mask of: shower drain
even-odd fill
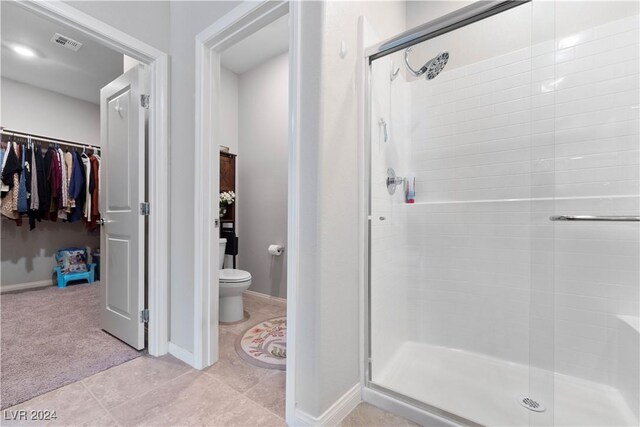
[[[526,408],[532,411],[539,412],[544,412],[546,408],[542,404],[535,400],[529,397],[524,396],[520,396],[519,399],[520,404]]]

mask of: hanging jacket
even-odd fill
[[[66,209],[68,205],[68,190],[67,169],[65,161],[65,156],[64,152],[60,149],[58,149],[58,159],[60,163],[61,181],[61,189],[58,207],[57,217],[60,219],[67,220],[67,213]]]
[[[91,205],[90,203],[91,210],[87,219],[87,226],[90,231],[97,229],[97,222],[100,218],[99,205],[99,164],[98,159],[94,156],[90,156],[90,168],[91,172],[90,179],[90,185]]]
[[[61,192],[60,162],[59,162],[57,150],[51,147],[48,149],[47,156],[51,154],[49,158],[50,163],[47,176],[50,188],[50,205],[46,217],[52,221],[57,221],[58,204]]]
[[[37,168],[36,157],[36,147],[34,146],[30,149],[31,155],[31,171],[30,176],[31,174],[30,196],[31,194],[30,203],[30,210],[38,210],[39,203],[38,184]]]
[[[0,169],[0,192],[5,193],[9,191],[9,186],[5,184],[2,180],[2,172],[4,171],[10,150],[11,150],[12,142],[8,140],[6,149],[2,158],[2,161]]]
[[[2,204],[0,208],[1,214],[10,219],[15,220],[17,225],[21,225],[21,220],[20,215],[17,210],[18,201],[19,179],[19,175],[17,172],[12,175],[12,180],[13,182],[10,189],[2,200]]]
[[[77,152],[72,152],[73,159],[71,178],[69,186],[69,194],[75,203],[68,216],[68,222],[74,222],[82,219],[82,211],[84,203],[85,189],[85,185],[84,166],[80,154]]]
[[[31,146],[27,151],[27,156],[26,169],[28,170],[27,175],[26,184],[28,195],[28,208],[27,213],[29,222],[30,230],[35,229],[36,223],[38,201],[37,180],[37,176],[35,154],[35,147]]]
[[[42,160],[43,167],[42,168],[42,176],[43,184],[42,191],[39,190],[40,197],[39,210],[39,217],[42,219],[48,218],[49,211],[51,202],[51,191],[49,178],[53,154],[53,150],[47,150],[47,151]],[[38,171],[39,177],[40,180],[40,171]]]
[[[1,166],[4,162],[4,157],[6,150],[5,148],[0,148],[0,176],[1,174],[2,166]]]
[[[92,201],[90,191],[92,181],[90,159],[85,153],[81,157],[83,163],[85,174],[85,196],[83,210],[83,218],[88,221],[91,215],[91,203]]]
[[[27,155],[27,150],[25,145],[21,151],[21,170],[19,178],[18,198],[17,209],[19,213],[27,213],[28,209],[27,190],[26,181],[27,169],[25,168]]]
[[[8,191],[12,189],[14,185],[14,174],[21,172],[21,167],[20,160],[16,152],[16,144],[9,143],[8,151],[6,155],[5,154],[4,166],[2,170],[2,183],[6,186],[7,190],[2,192],[2,199],[8,194]]]
[[[70,195],[70,187],[71,179],[73,168],[73,162],[74,156],[71,151],[64,152],[64,160],[66,172],[66,176],[67,182],[66,182],[68,201],[67,199],[67,204],[65,207],[65,211],[67,214],[71,213],[71,208],[75,205],[75,201],[73,199]]]
[[[45,173],[44,162],[41,149],[39,145],[35,145],[32,149],[32,155],[31,190],[31,195],[30,210],[28,211],[30,230],[35,229],[37,219],[38,223],[44,217],[41,208],[40,199],[45,196]]]
[[[25,184],[27,196],[27,212],[30,207],[31,199],[31,189],[32,165],[32,154],[33,150],[30,144],[25,150],[26,154],[25,155],[25,163],[23,166],[23,173],[25,173]]]
[[[18,197],[21,166],[18,154],[18,145],[10,143],[5,164],[2,171],[2,183],[6,185],[9,191],[3,192],[0,210],[3,216],[16,221],[17,225],[21,225],[21,220],[18,211]]]

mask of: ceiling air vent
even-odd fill
[[[73,51],[78,51],[82,47],[82,43],[81,43],[58,33],[55,33],[53,37],[51,38],[51,42],[64,47]]]

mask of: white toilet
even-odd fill
[[[242,293],[250,287],[251,283],[251,274],[246,271],[235,269],[224,269],[225,248],[227,240],[222,237],[219,241],[220,248],[219,263],[220,267],[219,278],[219,322],[231,323],[241,321],[244,317]]]

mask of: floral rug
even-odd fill
[[[286,370],[286,317],[276,317],[262,322],[246,330],[237,340],[235,346],[237,352],[239,356],[249,363],[264,368]]]

